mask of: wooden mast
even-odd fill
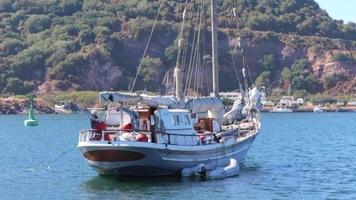
[[[213,92],[214,96],[219,98],[219,83],[218,76],[219,78],[218,61],[218,55],[217,36],[217,11],[216,0],[211,0],[211,22],[212,42],[212,68],[213,88]]]

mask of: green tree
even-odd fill
[[[270,87],[270,80],[271,72],[269,71],[266,71],[262,72],[256,80],[255,82],[256,86],[260,87],[264,86],[266,87]]]
[[[306,72],[307,74],[310,64],[310,62],[306,59],[303,59],[295,61],[293,65],[292,64],[291,69],[292,75],[293,77],[302,75]]]
[[[95,40],[95,33],[90,30],[86,30],[88,29],[80,31],[79,36],[79,41],[81,45],[87,45],[94,42]]]
[[[144,84],[145,84],[145,88],[152,89],[156,89],[160,87],[161,85],[159,79],[159,77],[161,73],[161,69],[162,63],[160,59],[158,58],[144,57],[146,58],[143,58],[140,74]]]
[[[0,56],[3,56],[14,55],[21,51],[25,46],[25,44],[21,41],[20,40],[11,38],[12,39],[5,39],[0,45]]]
[[[65,60],[59,63],[52,68],[49,72],[50,77],[57,80],[66,80],[71,81],[75,83],[80,83],[81,81],[80,75],[82,74],[84,69],[83,67],[86,63],[87,62],[83,59],[82,55],[76,54],[72,54]]]
[[[276,66],[277,64],[276,59],[275,59],[273,54],[268,54],[270,55],[266,55],[262,57],[262,58],[258,60],[259,65],[261,66],[263,71],[273,71],[273,70]]]
[[[81,10],[83,5],[81,1],[77,0],[61,0],[60,4],[59,4],[62,9],[63,16],[64,15],[71,15]]]
[[[51,25],[51,21],[49,17],[44,15],[31,15],[26,22],[26,26],[27,30],[31,33],[36,33],[44,30],[50,27]]]
[[[284,81],[290,81],[292,77],[292,74],[289,68],[285,67],[285,69],[284,67],[281,73],[281,79]]]
[[[15,76],[20,78],[24,80],[36,80],[34,79],[41,80],[44,76],[45,60],[47,57],[49,53],[47,50],[36,47],[32,47],[23,51],[16,55],[15,60],[11,63],[10,68],[11,66],[11,73]]]
[[[14,0],[0,0],[0,12],[11,12],[13,9],[12,5],[14,2]]]

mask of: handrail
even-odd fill
[[[224,131],[212,132],[206,133],[188,134],[181,134],[165,132],[161,132],[157,131],[156,134],[166,135],[179,136],[211,136],[216,135],[220,133],[224,133]],[[137,130],[133,129],[131,130],[115,129],[112,129],[108,130],[104,130],[101,132],[108,133],[126,132],[133,133],[150,133],[151,135],[151,131],[147,130]],[[96,130],[94,129],[84,129],[86,130],[81,130],[80,133],[85,132],[91,131],[96,132]]]
[[[107,134],[116,136],[114,140],[117,140],[118,136],[119,136],[123,133],[131,133],[135,135],[140,134],[147,134],[150,139],[152,132],[148,130],[144,130],[134,129],[130,130],[118,129],[114,129],[104,130],[99,133],[97,130],[93,129],[87,129],[85,130],[81,130],[79,136],[79,141],[88,141],[95,140],[95,139],[92,138],[98,137],[96,140],[99,141],[105,141],[105,135],[107,138]],[[237,134],[233,134],[231,135],[230,136],[231,132],[226,133],[226,131],[211,132],[207,133],[185,134],[181,134],[157,131],[156,134],[158,134],[162,136],[168,136],[167,141],[166,143],[161,143],[164,144],[168,144],[172,145],[172,142],[171,137],[173,136],[180,137],[184,137],[185,142],[188,136],[189,137],[198,137],[202,136],[211,137],[211,140],[216,142],[219,143],[221,138],[225,137],[234,136],[238,135],[239,137],[242,132],[238,131]],[[232,129],[232,131],[235,130],[241,130],[239,129]],[[242,131],[244,130],[243,128]]]

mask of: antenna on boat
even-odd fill
[[[211,18],[212,46],[212,65],[213,93],[215,97],[219,98],[219,83],[218,76],[219,78],[218,59],[218,55],[217,36],[217,22],[218,24],[217,17],[217,11],[216,0],[211,0]]]

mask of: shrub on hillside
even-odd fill
[[[160,59],[158,58],[144,57],[146,58],[143,58],[140,74],[144,84],[145,84],[145,88],[150,89],[156,89],[160,87],[160,83],[159,78],[161,71],[162,63]]]
[[[338,62],[349,64],[351,64],[356,63],[356,59],[349,55],[344,54],[340,52],[338,52],[333,55],[333,59]]]
[[[49,17],[44,15],[33,15],[29,17],[26,22],[26,29],[31,33],[36,33],[44,30],[50,27],[51,25],[51,21]]]
[[[10,39],[5,39],[0,45],[0,56],[3,56],[14,55],[21,51],[25,46],[25,44],[21,41],[17,39],[9,38]]]

